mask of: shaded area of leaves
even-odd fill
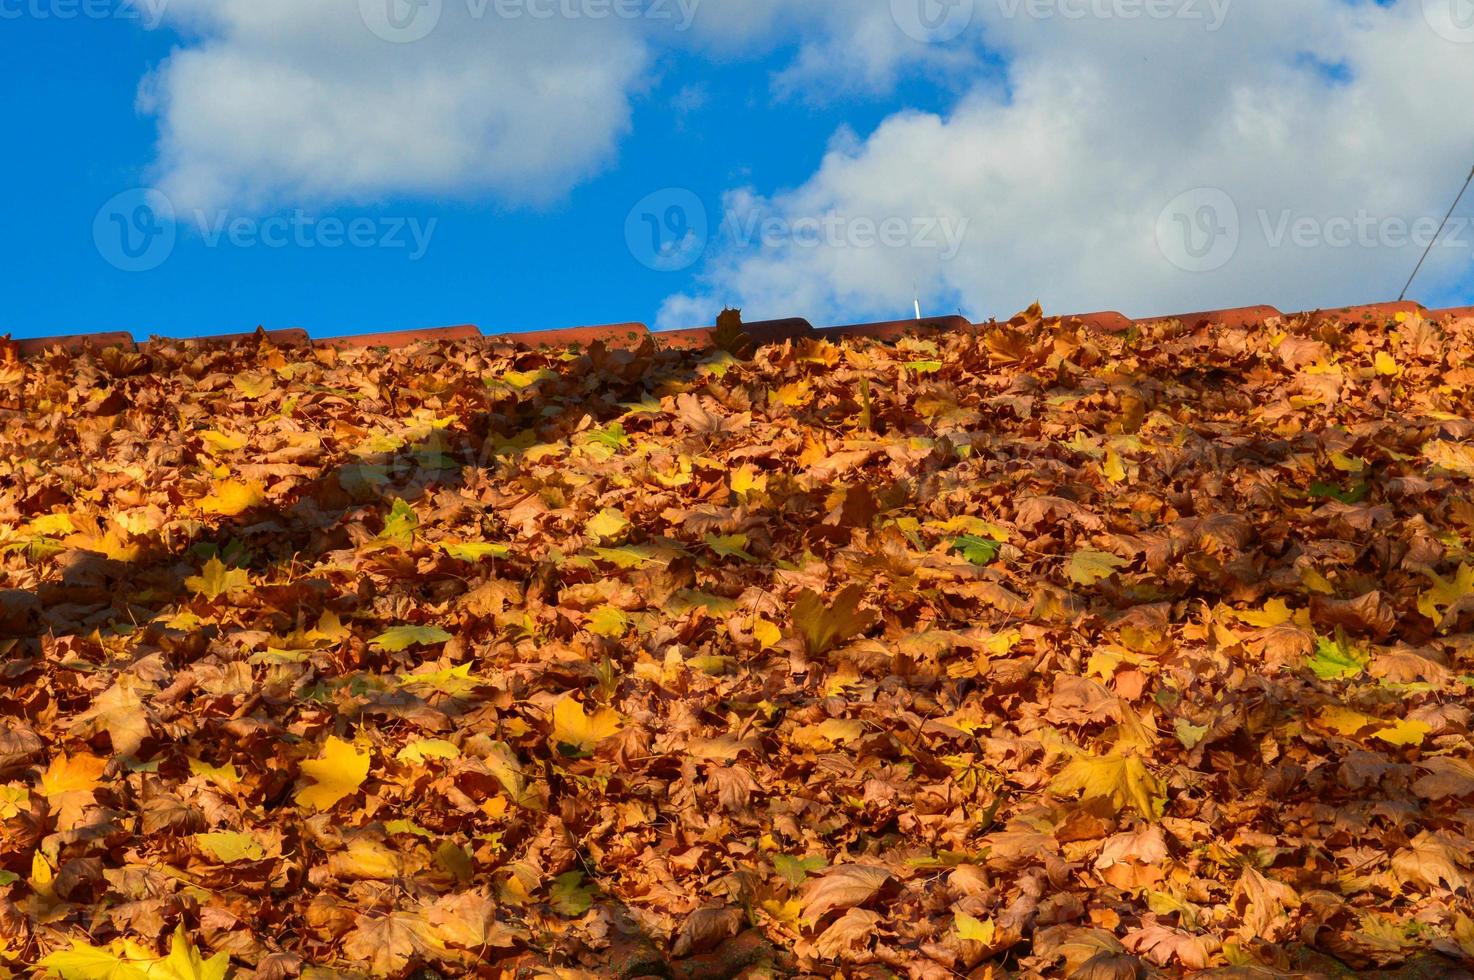
[[[1190,973],[1258,978],[1453,963],[1474,954],[1470,718],[1474,445],[1468,323],[1403,322],[1346,328],[1303,322],[1094,335],[1031,311],[1009,324],[893,346],[807,341],[754,351],[729,317],[718,353],[449,347],[341,353],[174,345],[0,364],[0,547],[6,591],[0,594],[0,977],[49,961],[121,976],[232,970],[237,977],[584,975],[1137,976]]]

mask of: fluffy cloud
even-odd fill
[[[160,120],[157,184],[180,208],[268,209],[279,205],[362,201],[401,193],[488,197],[516,205],[553,200],[615,159],[619,140],[629,130],[632,98],[648,80],[652,61],[662,50],[680,49],[717,59],[738,58],[796,41],[794,64],[772,81],[777,95],[803,97],[807,91],[884,90],[907,59],[944,62],[957,54],[916,43],[896,30],[885,3],[801,4],[783,0],[170,0],[164,21],[188,39],[145,83],[141,105]]]
[[[745,187],[727,195],[725,227],[708,252],[703,290],[670,298],[658,318],[661,326],[689,325],[724,303],[744,306],[750,318],[798,313],[824,320],[906,316],[915,282],[931,312],[1009,313],[1038,298],[1058,312],[1113,308],[1137,315],[1267,301],[1291,309],[1394,297],[1467,169],[1474,119],[1448,111],[1449,97],[1474,89],[1474,47],[1432,27],[1420,1],[1383,6],[1314,0],[1289,5],[1177,0],[1172,17],[1149,17],[1151,5],[1120,0],[978,0],[971,37],[1008,60],[1006,90],[976,87],[944,115],[899,112],[862,140],[841,133],[816,174],[801,186],[765,197]],[[849,234],[796,234],[792,230],[818,221],[868,227],[890,220],[915,229],[930,221],[968,221],[966,237],[954,256],[933,239],[895,237],[891,247]],[[1417,294],[1427,297],[1469,270],[1474,233],[1458,225],[1451,246],[1436,249]],[[777,233],[748,242],[754,214],[764,216]]]
[[[270,208],[279,204],[362,200],[395,194],[489,195],[515,203],[538,203],[555,197],[611,159],[630,121],[630,95],[648,65],[649,49],[636,33],[608,22],[479,16],[464,2],[414,8],[408,0],[174,0],[168,16],[196,38],[167,59],[145,86],[144,105],[160,117],[158,184],[180,207]],[[433,19],[434,29],[418,38],[412,13]],[[392,22],[382,15],[395,3],[406,18]]]

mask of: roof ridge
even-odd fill
[[[710,347],[715,326],[669,331],[652,331],[642,321],[552,330],[489,334],[471,324],[315,339],[305,329],[297,328],[185,338],[151,338],[183,343],[230,345],[258,339],[280,346],[313,346],[343,349],[384,347],[395,348],[421,343],[476,340],[530,346],[564,347],[601,341],[611,346],[636,346],[649,336],[670,347],[701,348]],[[1347,322],[1418,312],[1435,318],[1474,317],[1474,306],[1431,310],[1411,300],[1285,314],[1273,306],[1263,305],[1133,318],[1116,311],[1062,315],[1057,320],[1076,320],[1098,329],[1113,331],[1169,321],[1242,326],[1271,319],[1301,316]],[[805,337],[864,337],[891,342],[909,334],[953,330],[983,324],[961,315],[815,327],[804,317],[746,323],[745,329],[760,345]],[[72,350],[112,347],[134,348],[141,343],[128,331],[109,331],[3,341],[21,356],[33,355],[57,347]]]

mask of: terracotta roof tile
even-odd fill
[[[197,341],[209,344],[247,342],[260,337],[281,347],[307,344],[342,349],[409,346],[416,343],[482,340],[536,347],[563,347],[601,342],[612,347],[638,347],[648,336],[663,346],[680,349],[699,348],[711,345],[713,326],[653,333],[643,322],[613,324],[511,334],[488,335],[471,325],[380,333],[313,340],[306,330],[292,329],[203,337]],[[1144,317],[1135,320],[1115,311],[1063,315],[1063,319],[1077,320],[1098,330],[1121,331],[1140,325],[1176,320],[1195,325],[1206,322],[1239,327],[1277,317],[1301,316],[1345,322],[1360,322],[1415,312],[1437,319],[1474,317],[1474,306],[1431,311],[1413,301],[1354,306],[1289,314],[1267,305]],[[973,324],[964,316],[957,315],[921,319],[815,327],[809,320],[797,317],[748,323],[743,328],[760,345],[813,336],[862,337],[891,342],[908,334],[967,329]],[[124,331],[27,339],[12,342],[20,356],[36,355],[56,346],[71,350],[135,344],[134,337]]]

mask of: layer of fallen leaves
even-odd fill
[[[1006,325],[888,345],[808,341],[754,350],[729,320],[723,352],[532,350],[474,345],[343,352],[174,344],[0,363],[0,652],[0,978],[543,976],[1135,977],[1216,969],[1216,977],[1292,976],[1309,955],[1362,973],[1432,955],[1448,969],[1474,954],[1474,772],[1469,694],[1474,678],[1473,322],[1266,323],[1239,329],[1171,324],[1104,337],[1032,312]]]

